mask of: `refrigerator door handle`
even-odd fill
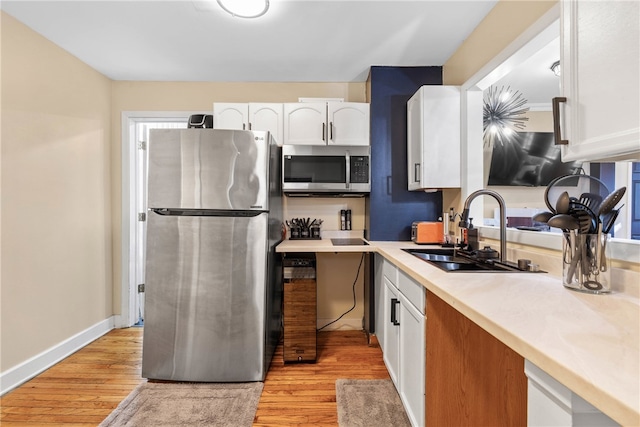
[[[164,216],[205,216],[228,217],[256,217],[265,212],[267,212],[262,210],[213,210],[191,209],[154,208],[149,208],[149,211]]]

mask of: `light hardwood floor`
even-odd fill
[[[28,426],[96,426],[141,382],[146,380],[141,378],[142,328],[129,328],[112,331],[1,398],[0,403],[1,410],[0,423],[1,427]],[[335,381],[340,378],[359,379],[389,379],[379,346],[367,344],[366,335],[360,331],[333,331],[318,333],[317,363],[292,364],[283,362],[282,343],[278,346],[266,379],[253,426],[294,426],[311,425],[337,426],[337,410],[335,390]]]

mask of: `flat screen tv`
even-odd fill
[[[574,173],[582,166],[581,162],[562,163],[561,158],[560,147],[554,145],[554,137],[552,132],[516,132],[510,139],[503,143],[496,142],[493,147],[488,180],[488,186],[546,186],[557,177]]]

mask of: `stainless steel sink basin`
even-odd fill
[[[494,260],[486,261],[481,261],[456,253],[453,249],[441,248],[418,248],[414,249],[402,249],[406,252],[447,272],[526,272],[523,270],[519,270],[516,266]]]
[[[331,238],[331,241],[334,246],[349,246],[368,245],[368,243],[362,239],[360,238]]]

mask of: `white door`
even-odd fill
[[[327,105],[327,115],[328,119],[327,128],[328,134],[326,140],[329,145],[364,146],[370,145],[369,137],[370,131],[370,109],[368,103],[338,102],[329,102]]]
[[[420,104],[422,100],[421,93],[416,93],[407,103],[407,136],[408,190],[417,190],[422,188],[422,151],[423,147],[422,140],[423,136],[422,127],[422,109]]]
[[[640,58],[640,4],[636,1],[560,1],[562,18],[561,32],[562,96],[566,98],[563,108],[558,108],[558,113],[563,111],[561,123],[561,138],[568,140],[568,144],[562,146],[562,158],[564,162],[576,160],[607,161],[620,156],[637,159],[640,155],[640,145],[638,141],[640,134]]]
[[[269,131],[279,146],[283,145],[283,104],[279,103],[250,103],[248,112],[249,116],[249,130],[262,131]]]
[[[138,325],[144,324],[144,294],[145,272],[146,255],[145,251],[146,239],[147,187],[147,174],[149,134],[149,129],[160,128],[187,128],[187,118],[179,121],[165,121],[161,122],[155,121],[137,121],[135,125],[135,141],[137,141],[137,148],[135,158],[135,179],[132,179],[135,211],[133,215],[135,222],[135,246],[133,274],[135,279],[130,285],[134,288],[130,294],[136,295],[131,302],[134,306],[133,311],[135,316],[132,323]]]
[[[248,103],[214,103],[213,107],[214,123],[213,128],[218,129],[249,130],[248,124],[249,120],[248,115]]]
[[[384,318],[384,340],[383,359],[392,380],[398,389],[399,379],[398,373],[399,363],[399,345],[400,323],[400,301],[398,296],[399,292],[391,282],[384,276],[384,297],[385,303]]]
[[[425,419],[425,382],[426,370],[425,359],[426,355],[425,336],[425,316],[400,292],[400,315],[401,323],[399,341],[399,370],[400,382],[399,393],[411,422],[414,427],[424,425]]]
[[[307,145],[326,145],[327,136],[326,115],[326,102],[302,102],[298,103],[284,103],[284,144]]]

